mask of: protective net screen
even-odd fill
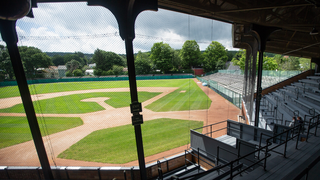
[[[116,20],[110,11],[102,7],[88,6],[84,3],[57,3],[51,4],[39,3],[37,8],[33,8],[34,18],[24,18],[17,21],[18,45],[38,121],[51,166],[138,166],[134,130],[131,120],[130,105],[131,103],[125,45],[119,34],[118,25]],[[138,92],[138,98],[142,105],[143,124],[142,129],[145,157],[147,163],[180,152],[189,147],[189,131],[208,124],[228,119],[235,119],[239,109],[223,99],[217,100],[217,105],[225,104],[226,109],[230,108],[231,114],[212,106],[215,96],[214,91],[203,85],[195,78],[192,68],[197,66],[189,62],[184,62],[181,58],[181,50],[184,43],[188,40],[196,40],[199,50],[204,51],[210,44],[212,40],[219,41],[227,47],[231,47],[230,37],[226,38],[230,31],[231,27],[219,22],[215,22],[205,19],[167,11],[159,10],[159,12],[144,12],[138,16],[135,26],[136,37],[133,43],[135,56]],[[34,145],[8,53],[4,42],[0,40],[1,64],[0,111],[0,165],[11,166],[40,166]],[[158,48],[163,50],[158,54],[153,53]],[[213,28],[217,28],[213,34]]]

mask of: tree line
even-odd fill
[[[285,56],[278,54],[268,53],[264,53],[263,58],[263,70],[278,70],[283,71],[298,70],[302,71],[310,69],[310,59],[291,56]],[[242,49],[233,57],[234,58],[232,60],[233,64],[238,66],[243,70],[245,69],[246,55],[246,51]],[[257,60],[256,69],[258,69],[258,62]],[[313,69],[315,65],[316,64],[313,64]],[[257,57],[258,59],[258,54]]]
[[[232,61],[234,65],[238,65],[242,69],[244,69],[245,61],[245,50],[235,51],[228,51],[223,45],[213,40],[204,51],[200,51],[199,46],[195,40],[186,40],[181,49],[172,49],[169,44],[161,42],[154,43],[149,52],[143,52],[139,51],[135,56],[135,66],[136,74],[177,73],[193,73],[192,68],[203,68],[206,73],[215,70],[226,69],[225,65],[227,61]],[[123,69],[127,67],[126,60],[126,56],[106,51],[100,49],[96,49],[93,54],[85,54],[81,52],[67,53],[51,53],[52,57],[48,56],[46,53],[35,47],[19,46],[22,61],[26,74],[27,78],[42,78],[43,74],[39,73],[39,69],[54,66],[65,65],[67,69],[66,76],[81,76],[85,75],[85,71],[89,69],[88,64],[96,63],[94,70],[94,76],[120,75],[128,73]],[[264,70],[305,70],[310,68],[310,59],[287,56],[276,55],[271,53],[265,53],[263,65]],[[0,80],[7,79],[15,79],[9,55],[5,46],[0,45]]]

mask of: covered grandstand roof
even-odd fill
[[[158,3],[160,8],[194,15],[230,23],[245,24],[255,24],[264,26],[277,27],[283,29],[274,33],[270,36],[267,42],[266,51],[274,53],[290,55],[294,56],[315,58],[320,57],[320,53],[319,49],[320,45],[320,35],[310,35],[310,33],[313,29],[320,30],[320,14],[319,1],[311,0],[231,0],[159,0]]]
[[[314,32],[320,30],[320,2],[315,0],[158,0],[158,7],[164,9],[193,15],[197,16],[221,21],[234,24],[242,24],[246,25],[251,24],[255,24],[263,26],[276,27],[281,28],[281,31],[278,31],[272,34],[268,39],[266,47],[266,52],[303,57],[320,58],[320,53],[319,49],[320,45],[320,35],[310,35],[310,32],[314,30]],[[37,0],[37,2],[66,2],[69,0]],[[89,2],[94,0],[73,0],[69,2]]]

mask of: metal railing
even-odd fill
[[[211,130],[206,132],[207,133],[201,133],[209,137],[213,137],[213,133],[215,133],[221,131],[228,128],[227,127],[227,126],[223,128],[218,129],[214,131],[211,131],[214,129],[213,126],[219,125],[223,123],[227,123],[227,120],[223,121],[216,123],[208,125],[194,129],[192,130],[196,130],[195,131],[199,129],[203,129],[203,130],[208,128]],[[208,135],[209,133],[210,135],[210,136]]]
[[[207,171],[186,177],[180,179],[187,179],[193,177],[204,175],[218,170],[222,169],[226,167],[230,167],[230,169],[227,173],[229,174],[229,179],[232,179],[237,176],[258,164],[262,162],[263,162],[263,166],[264,170],[266,170],[267,164],[267,159],[271,156],[270,152],[275,152],[282,155],[286,157],[287,148],[288,142],[294,140],[296,137],[296,142],[295,146],[296,150],[298,147],[301,131],[304,125],[303,124],[299,124],[273,136],[268,138],[266,141],[266,145],[262,146],[259,143],[259,148],[254,151],[247,154],[229,162],[223,165],[219,165]],[[258,156],[259,155],[261,151],[265,152],[265,156],[262,158],[258,157],[256,162],[242,169],[243,165],[242,163],[240,169],[238,166],[234,166],[235,163],[239,164],[240,161],[245,158],[248,157],[253,154],[258,153]],[[307,141],[309,137],[310,132],[310,128],[311,129],[315,127],[314,135],[316,135],[318,125],[320,125],[320,115],[317,115],[309,119],[308,126],[308,130],[306,140]],[[275,149],[283,145],[284,145],[283,153],[281,152],[275,151]],[[271,147],[271,146],[276,139],[280,139],[278,144],[275,145]],[[285,139],[282,140],[282,138],[285,134]],[[261,135],[260,138],[260,142],[262,138],[262,136]],[[234,174],[232,172],[239,171]],[[221,176],[219,176],[214,179],[217,179]],[[236,171],[235,168],[235,167],[237,167]],[[226,174],[223,175],[227,176]]]

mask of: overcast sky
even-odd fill
[[[113,15],[108,9],[97,6],[87,6],[86,3],[38,3],[38,8],[33,8],[35,18],[24,18],[17,21],[17,30],[19,38],[19,45],[30,46],[34,46],[46,52],[69,52],[80,51],[86,53],[93,53],[95,49],[99,48],[107,51],[112,51],[121,54],[125,54],[125,45],[119,35],[118,25]],[[231,25],[221,22],[160,9],[156,12],[152,11],[144,11],[138,15],[135,26],[136,37],[134,41],[134,52],[140,51],[144,52],[149,51],[154,43],[162,41],[169,44],[173,49],[180,49],[185,41],[189,39],[197,41],[201,50],[205,50],[212,40],[217,41],[224,45],[229,50],[236,50],[232,48]]]

